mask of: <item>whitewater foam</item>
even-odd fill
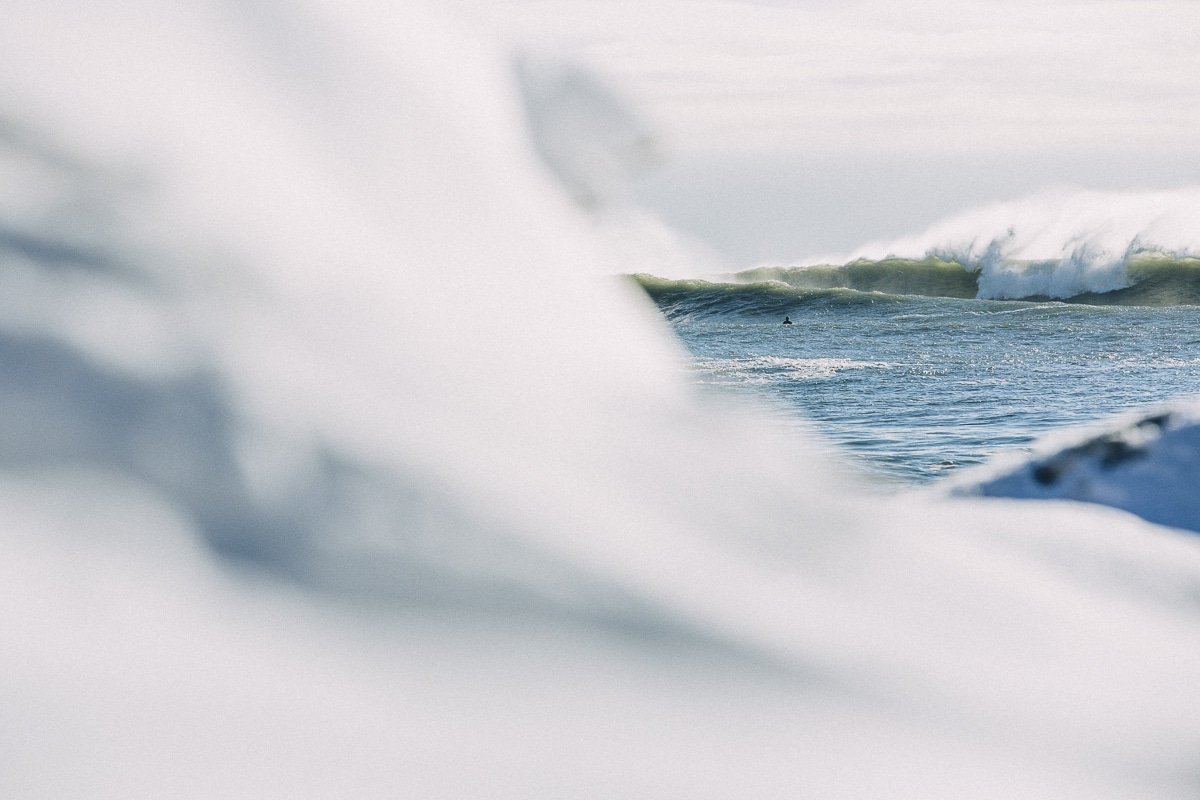
[[[979,272],[978,297],[993,299],[1015,299],[1039,296],[1064,299],[1086,294],[1100,294],[1130,287],[1133,282],[1127,266],[1138,255],[1161,253],[1180,260],[1200,253],[1200,188],[1191,187],[1171,191],[1145,192],[1047,191],[1027,198],[968,211],[939,222],[920,234],[887,242],[868,244],[853,253],[849,259],[922,258],[932,257],[960,264]]]
[[[775,356],[759,356],[755,357],[714,360],[697,359],[693,363],[693,369],[713,376],[716,380],[731,379],[739,384],[768,384],[777,382],[831,377],[847,370],[874,369],[886,369],[892,365],[882,362],[867,362],[841,358],[791,358]]]

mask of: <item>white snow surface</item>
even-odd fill
[[[757,409],[736,407],[687,385],[681,351],[648,302],[621,281],[586,216],[536,160],[510,55],[437,7],[352,1],[262,3],[14,0],[0,29],[0,629],[0,795],[7,798],[270,797],[765,797],[1186,798],[1200,788],[1200,539],[1100,505],[865,493],[828,462],[823,447],[784,436]]]
[[[960,494],[1039,499],[1065,499],[1095,503],[1123,509],[1150,521],[1200,533],[1200,496],[1196,492],[1195,476],[1200,466],[1200,405],[1194,400],[1181,400],[1164,408],[1131,414],[1084,429],[1059,432],[1038,442],[1032,454],[996,458],[992,464],[963,476],[952,489]]]

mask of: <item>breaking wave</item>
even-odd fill
[[[782,279],[764,279],[756,281],[737,282],[745,273],[741,273],[731,282],[719,282],[696,279],[672,280],[644,274],[633,275],[633,279],[655,303],[668,319],[703,318],[718,316],[768,316],[792,313],[799,307],[839,307],[901,301],[899,294],[884,294],[877,290],[865,290],[847,287],[809,286],[797,285]]]
[[[1103,305],[1168,306],[1200,304],[1200,188],[1163,192],[1049,192],[956,215],[915,236],[863,246],[842,263],[758,267],[715,279],[719,283],[756,287],[745,291],[726,288],[725,308],[743,310],[751,296],[758,296],[752,303],[770,311],[767,296],[786,297],[794,305],[796,292],[840,290],[898,295],[1003,300],[1059,301]],[[678,291],[711,292],[714,284],[686,286],[682,281],[668,288],[643,279],[641,285],[657,299]]]
[[[930,256],[921,259],[889,258],[878,260],[859,259],[840,266],[764,267],[742,271],[731,277],[734,283],[762,287],[761,292],[772,286],[778,295],[793,290],[838,290],[935,297],[1044,301],[1049,300],[1099,305],[1163,306],[1200,304],[1200,258],[1152,251],[1131,252],[1115,262],[1090,263],[1080,258],[1035,260],[999,259],[990,262],[952,259]]]

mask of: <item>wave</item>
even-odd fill
[[[1050,190],[1023,199],[970,210],[947,218],[919,234],[891,241],[868,244],[851,254],[844,265],[783,269],[771,277],[796,285],[842,285],[867,290],[954,297],[970,296],[982,299],[1056,300],[1100,304],[1145,305],[1192,305],[1200,303],[1200,187],[1155,192],[1115,192]],[[743,279],[761,280],[760,271],[751,270]]]
[[[774,313],[820,297],[823,302],[864,302],[846,297],[813,293],[843,291],[891,295],[997,300],[1056,301],[1100,305],[1161,306],[1200,305],[1200,188],[1165,192],[1046,192],[1022,200],[968,211],[944,220],[918,235],[862,247],[843,262],[756,267],[703,282],[675,281],[667,285],[647,276],[638,276],[639,283],[661,306],[678,311],[680,296],[688,294],[692,313],[712,312],[719,294],[724,311]]]
[[[1006,259],[962,261],[931,256],[922,259],[888,258],[879,260],[859,259],[840,266],[761,267],[739,272],[729,278],[736,284],[787,287],[804,290],[846,289],[863,292],[934,297],[1040,301],[1057,300],[1065,302],[1099,305],[1156,306],[1200,305],[1200,257],[1152,251],[1137,251],[1115,261],[1096,264],[1079,258],[1032,260]]]
[[[1131,227],[1115,236],[1105,224],[1058,233],[1066,240],[1054,245],[1047,241],[1028,242],[1011,223],[1001,235],[991,236],[986,226],[972,225],[978,215],[967,214],[941,227],[958,231],[953,234],[938,229],[932,234],[861,251],[884,250],[890,254],[879,257],[862,256],[841,264],[756,267],[711,279],[668,280],[641,273],[634,278],[668,316],[724,314],[778,314],[808,304],[848,305],[911,296],[947,298],[1159,307],[1200,304],[1200,249],[1181,234],[1169,236],[1157,231],[1165,222]],[[926,249],[919,256],[898,256],[893,251]],[[1175,244],[1175,249],[1145,243],[1153,238]],[[1171,194],[1176,201],[1193,199],[1189,192]],[[1045,255],[1057,247],[1059,256]]]
[[[876,292],[897,295],[917,295],[958,298],[973,298],[978,295],[979,273],[958,262],[929,257],[921,260],[890,258],[874,261],[862,259],[838,266],[826,265],[795,267],[758,268],[739,272],[733,278],[737,281],[760,283],[776,282],[799,289],[849,289],[861,292]]]
[[[770,279],[753,282],[718,282],[699,279],[668,279],[645,274],[636,274],[631,277],[655,303],[668,319],[702,318],[720,316],[780,316],[793,312],[799,307],[841,307],[903,301],[900,295],[846,287],[797,286],[780,279]]]

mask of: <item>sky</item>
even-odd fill
[[[510,0],[478,7],[487,25],[517,47],[583,63],[622,92],[651,121],[666,157],[635,186],[637,198],[677,228],[708,243],[732,266],[802,259],[851,251],[868,240],[906,235],[964,208],[1025,196],[1051,185],[1108,190],[1171,189],[1200,183],[1200,4],[1175,0],[1074,2],[1070,0],[933,2],[754,2],[750,0]]]

